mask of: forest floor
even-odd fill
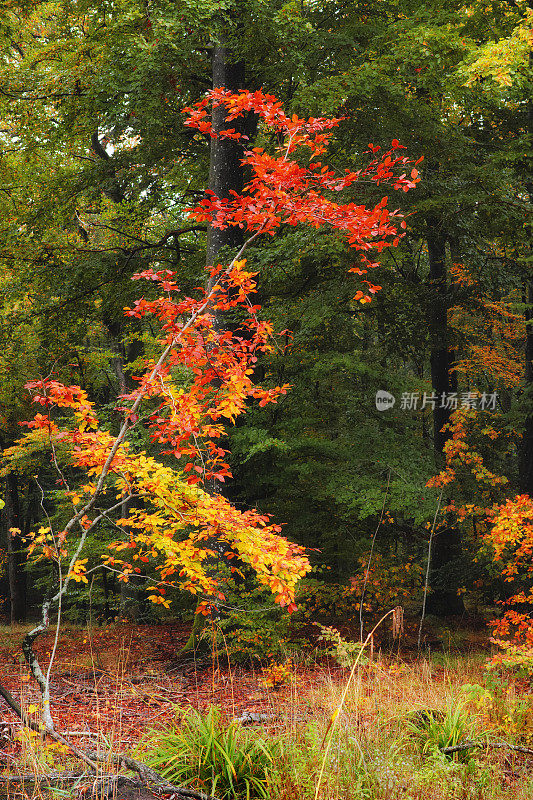
[[[339,705],[349,671],[326,658],[293,658],[282,672],[282,685],[272,686],[272,673],[257,667],[229,666],[212,658],[176,662],[176,653],[187,639],[189,630],[184,624],[145,625],[115,624],[91,629],[66,626],[61,633],[51,681],[51,708],[57,729],[83,749],[94,749],[98,745],[126,754],[148,745],[155,732],[169,727],[192,707],[203,713],[215,704],[229,721],[250,714],[264,715],[264,735],[299,742],[296,763],[285,763],[286,774],[269,795],[273,800],[313,797],[327,734],[334,737],[319,795],[322,800],[452,800],[523,800],[533,797],[533,756],[511,750],[486,748],[446,758],[433,747],[432,738],[451,732],[459,740],[483,737],[531,747],[533,732],[533,701],[530,684],[486,671],[488,636],[486,631],[441,632],[441,649],[418,659],[409,647],[386,654],[378,651],[358,670],[349,688],[334,731],[327,730]],[[0,698],[0,720],[11,725],[13,740],[0,743],[0,772],[41,773],[73,766],[61,749],[43,745],[39,736],[22,733],[20,723]],[[0,680],[37,720],[40,696],[19,653],[24,628],[0,628]],[[427,711],[439,713],[440,731],[413,736],[413,720],[422,719]],[[51,634],[36,647],[45,666],[53,638]]]

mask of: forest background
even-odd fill
[[[2,759],[41,776],[81,758],[89,772],[126,766],[162,790],[170,786],[120,754],[136,745],[156,702],[162,710],[149,752],[133,751],[170,779],[222,797],[455,798],[531,797],[530,771],[512,759],[531,757],[533,642],[533,223],[533,10],[528,0],[235,0],[7,0],[0,11],[0,501],[0,597],[4,619],[0,692],[21,729]],[[463,624],[483,647],[482,661],[455,667],[424,658],[401,662],[434,646],[438,620],[447,617],[449,639]],[[227,717],[269,708],[286,728],[247,738]],[[205,734],[226,755],[199,773],[196,749]],[[186,675],[191,651],[213,667],[206,685],[196,662],[193,688]],[[127,630],[133,657],[126,676],[119,639]],[[157,692],[149,688],[154,657],[160,657]],[[73,672],[88,645],[92,665]],[[489,678],[484,666],[491,634],[493,651]],[[284,211],[262,215],[261,202]],[[62,737],[76,717],[74,740]],[[70,747],[67,759],[49,743]]]
[[[218,230],[190,220],[186,212],[211,190],[223,198],[248,180],[237,143],[230,153],[185,125],[182,112],[214,86],[273,93],[290,115],[343,117],[331,140],[328,159],[339,171],[360,169],[368,160],[368,142],[387,150],[395,138],[414,161],[424,157],[416,190],[389,192],[389,206],[405,215],[407,226],[396,246],[383,249],[372,272],[372,303],[361,278],[347,273],[360,259],[333,230],[282,226],[274,237],[256,242],[247,255],[249,268],[258,273],[260,312],[280,335],[272,352],[260,355],[255,371],[264,386],[290,385],[287,395],[268,407],[251,406],[225,433],[232,479],[224,483],[223,494],[240,509],[257,509],[282,525],[285,537],[307,548],[314,571],[301,583],[300,598],[309,617],[319,608],[350,620],[397,605],[420,614],[430,533],[434,533],[427,609],[438,614],[487,608],[518,594],[527,613],[530,586],[527,551],[517,555],[516,542],[529,538],[533,473],[532,354],[532,194],[531,11],[528,2],[270,2],[123,2],[117,3],[9,2],[2,11],[0,253],[0,437],[4,449],[1,590],[7,620],[33,618],[58,577],[47,560],[26,564],[27,536],[48,521],[60,530],[71,507],[46,446],[13,451],[23,423],[34,415],[26,384],[44,377],[83,388],[106,426],[116,432],[121,420],[119,396],[132,392],[145,359],[156,353],[158,323],[124,315],[141,293],[132,276],[150,270],[171,269],[185,292],[206,283],[206,265],[232,258],[242,242],[239,229]],[[86,567],[94,576],[66,601],[65,611],[72,621],[94,616],[150,621],[194,610],[195,600],[170,590],[171,610],[146,602],[142,570],[126,584],[99,565],[124,507],[91,534]],[[162,449],[139,424],[129,436],[129,444],[167,465]],[[520,530],[512,536],[508,524],[494,557],[493,521],[505,501]],[[384,193],[373,181],[358,182],[355,202],[373,207]],[[243,129],[252,145],[266,136],[250,113]],[[378,391],[394,394],[394,407],[377,408]],[[85,479],[76,468],[65,466],[71,488]],[[251,605],[269,602],[262,593],[247,600]]]

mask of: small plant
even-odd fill
[[[445,712],[429,709],[418,710],[410,714],[407,720],[407,725],[410,736],[418,743],[423,754],[427,756],[442,758],[443,756],[452,761],[470,761],[472,754],[471,749],[447,754],[442,752],[447,748],[455,746],[471,740],[475,734],[473,722],[467,717],[463,703],[451,707]]]
[[[292,683],[294,679],[293,670],[293,664],[291,659],[289,659],[284,663],[277,664],[275,663],[267,667],[262,669],[263,683],[266,687],[277,688]]]
[[[234,798],[260,798],[266,800],[269,796],[268,778],[274,759],[273,745],[255,732],[244,730],[238,723],[224,724],[219,708],[213,707],[204,715],[192,709],[186,713],[179,726],[177,725],[162,731],[150,731],[143,749],[144,761],[173,783],[186,786],[193,785],[209,795],[215,795],[223,800]]]
[[[533,736],[533,695],[521,684],[509,679],[505,673],[490,672],[486,677],[483,686],[476,684],[466,684],[461,688],[469,701],[473,702],[484,715],[493,732],[517,743],[530,744]]]
[[[221,612],[214,626],[206,626],[202,634],[207,641],[210,652],[215,650],[220,658],[227,658],[232,663],[282,662],[286,658],[291,647],[291,619],[289,614],[274,603],[268,591],[261,587],[247,588],[239,585],[222,569],[223,579],[220,583],[227,601],[219,607]]]
[[[331,656],[341,667],[350,667],[354,665],[355,661],[359,658],[359,664],[362,665],[369,663],[369,659],[361,652],[363,648],[363,644],[359,642],[354,642],[344,639],[336,628],[323,626],[316,623],[320,630],[319,640],[324,641],[330,644],[327,654]]]

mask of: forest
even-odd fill
[[[114,798],[118,800],[527,800],[533,787],[533,3],[520,0],[4,0],[0,19],[0,798]]]

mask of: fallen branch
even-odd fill
[[[502,748],[512,750],[512,751],[527,755],[533,755],[533,749],[522,746],[515,745],[505,742],[479,741],[467,741],[458,745],[442,748],[442,752],[446,754],[451,754],[457,752],[461,752],[473,748]]]
[[[0,775],[0,783],[8,784],[32,783],[36,784],[44,782],[58,784],[62,782],[69,782],[86,779],[91,777],[89,773],[69,772],[55,772],[42,774],[33,773]],[[111,778],[116,776],[101,776]]]
[[[41,732],[41,727],[28,717],[19,704],[6,688],[0,684],[0,695],[8,705],[17,715],[22,721],[25,726],[35,731]]]
[[[177,800],[183,799],[186,800],[219,800],[217,797],[184,787],[175,785],[167,781],[158,773],[146,765],[128,756],[120,754],[116,755],[108,753],[106,754],[101,754],[97,752],[90,752],[86,754],[91,760],[107,763],[115,763],[137,773],[143,785],[149,788],[154,788],[160,792],[171,793],[175,794]]]
[[[232,722],[244,725],[258,724],[271,722],[277,719],[277,715],[269,713],[257,713],[244,711],[240,717],[235,717]]]
[[[67,747],[75,755],[97,773],[99,763],[116,764],[134,772],[139,776],[140,781],[137,785],[153,788],[161,792],[172,793],[177,800],[219,800],[214,796],[208,795],[202,792],[175,785],[167,781],[160,775],[145,764],[125,755],[93,752],[85,752],[77,748],[74,744],[53,728],[37,724],[27,716],[7,689],[0,684],[0,694],[12,709],[19,717],[25,726],[50,737]],[[131,779],[121,776],[100,776],[95,780],[99,784],[103,783],[107,785],[111,782],[123,778],[131,784]],[[36,776],[25,776],[28,782],[35,780]],[[11,777],[15,781],[15,776],[3,776],[1,780],[6,781]],[[44,775],[39,779],[46,780],[51,776]],[[21,781],[23,776],[19,776]]]
[[[146,782],[142,780],[122,775],[110,774],[103,774],[96,778],[88,773],[66,772],[62,773],[58,772],[41,775],[35,773],[0,775],[0,784],[8,787],[12,785],[31,784],[38,786],[44,783],[50,786],[59,787],[63,784],[68,784],[87,781],[92,788],[92,794],[99,797],[112,797],[117,790],[129,787],[135,789],[148,788]],[[183,787],[178,787],[164,781],[155,788],[173,795],[176,800],[218,800],[214,797]]]

